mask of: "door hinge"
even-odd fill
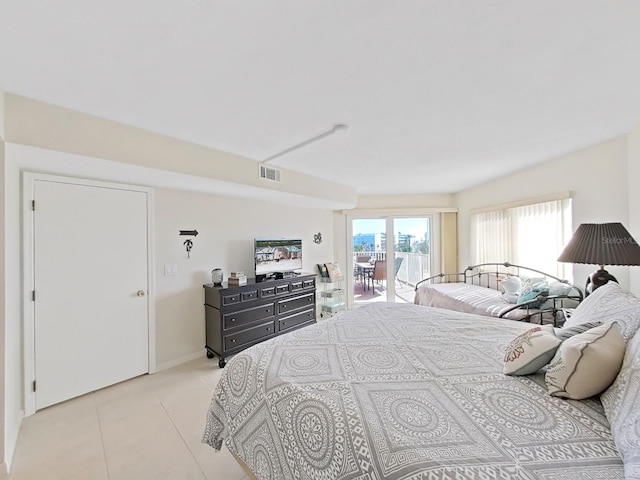
[[[32,200],[32,210],[35,211],[35,200]]]
[[[36,383],[35,379],[32,383],[32,388],[33,392],[36,392]]]
[[[36,297],[36,293],[34,289],[32,292],[32,301],[35,301]]]

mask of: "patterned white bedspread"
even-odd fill
[[[501,291],[476,285],[459,282],[455,283],[427,284],[420,286],[416,292],[415,303],[421,305],[448,309],[463,312],[498,317],[507,310],[513,308],[514,304],[505,302]],[[517,308],[505,314],[505,318],[513,320],[521,320],[529,313],[537,311],[531,308],[528,313],[526,309]]]
[[[622,479],[624,472],[599,400],[564,400],[547,395],[542,375],[512,377],[501,374],[504,347],[520,332],[532,326],[521,323],[415,305],[383,303],[365,306],[251,347],[230,360],[216,388],[208,411],[204,441],[218,450],[223,443],[249,466],[259,480],[274,479],[378,480],[475,479]]]

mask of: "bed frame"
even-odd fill
[[[553,324],[556,325],[558,319],[562,317],[562,310],[570,305],[574,307],[583,300],[584,296],[580,288],[572,284],[568,280],[559,278],[550,274],[531,268],[505,262],[503,263],[486,263],[470,266],[460,273],[442,273],[429,277],[418,282],[415,287],[416,292],[422,284],[455,283],[464,283],[499,290],[499,279],[511,276],[543,277],[548,281],[556,281],[570,286],[571,290],[565,295],[559,295],[541,296],[520,304],[514,304],[512,308],[502,311],[498,318],[503,318],[510,312],[517,309],[523,309],[527,311],[522,321],[530,322],[537,318],[542,325],[543,315],[550,313],[553,317]],[[541,310],[533,307],[543,301],[548,301],[552,301],[552,306]]]

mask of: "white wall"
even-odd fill
[[[5,325],[5,293],[6,283],[4,283],[0,289],[0,345],[3,353],[0,357],[0,475],[6,472],[6,466],[4,462],[7,457],[5,453],[5,424],[6,420],[5,401],[5,370],[6,348]],[[5,153],[4,130],[4,92],[0,87],[0,228],[2,232],[0,236],[0,278],[5,278],[5,237],[6,233],[5,226]]]
[[[226,278],[230,271],[244,270],[251,277],[253,270],[253,241],[255,237],[299,237],[303,239],[303,270],[309,272],[316,272],[315,264],[331,261],[333,257],[332,211],[301,208],[291,205],[285,205],[175,190],[157,189],[155,195],[156,302],[157,358],[160,369],[193,355],[204,354],[204,291],[202,285],[211,282],[210,270],[217,267],[222,268]],[[190,258],[187,257],[183,243],[186,238],[178,236],[179,230],[196,229],[199,233],[197,237],[192,237],[194,243]],[[178,268],[178,276],[164,276],[164,264],[175,264]],[[313,243],[313,235],[322,232],[323,243]]]
[[[5,326],[4,330],[5,342],[5,396],[4,400],[5,406],[5,446],[4,450],[6,463],[10,464],[13,454],[23,413],[23,347],[22,297],[21,244],[21,231],[20,212],[21,200],[20,175],[18,166],[11,158],[8,144],[5,144],[5,167],[4,171],[5,203],[4,213],[5,217],[4,239],[5,243]]]
[[[258,177],[259,163],[255,160],[109,120],[14,94],[5,94],[6,120],[5,124],[6,142],[105,160],[131,167],[135,166],[180,176],[191,176],[193,182],[202,186],[207,180],[209,184],[215,184],[216,192],[231,196],[262,197],[296,196],[298,205],[314,206],[331,203],[334,209],[354,207],[356,200],[356,188],[281,168],[281,182],[266,181]]]
[[[172,366],[204,353],[204,293],[202,285],[210,281],[210,269],[221,266],[227,274],[232,270],[253,271],[253,238],[261,236],[299,236],[303,238],[303,266],[306,271],[315,271],[315,264],[331,260],[333,256],[333,212],[329,209],[297,207],[296,196],[279,196],[282,201],[291,200],[289,204],[157,187],[154,191],[156,295],[156,358],[159,369]],[[109,161],[51,150],[5,143],[4,192],[5,292],[6,296],[4,336],[5,374],[4,417],[5,459],[10,460],[14,451],[23,410],[23,343],[21,245],[21,185],[20,172],[25,170],[127,183],[143,178],[146,170]],[[179,236],[180,229],[198,229],[199,235],[195,238],[191,258],[187,259],[183,244],[184,238]],[[168,179],[149,168],[144,185],[153,187],[152,180],[166,186]],[[174,276],[164,276],[163,264],[177,264],[179,273]],[[324,241],[319,245],[313,243],[313,234],[322,232]],[[172,175],[188,182],[191,178]]]
[[[401,208],[421,208],[426,207],[430,208],[443,207],[455,207],[456,197],[452,194],[415,194],[413,195],[364,195],[358,196],[356,209],[378,209]]]
[[[581,223],[621,222],[628,227],[629,221],[627,137],[622,136],[600,144],[578,151],[496,180],[461,192],[456,195],[459,212],[459,244],[460,266],[470,265],[470,211],[474,209],[534,198],[566,191],[573,191],[573,231]],[[587,275],[596,269],[596,266],[584,265],[573,265],[574,282],[582,288]],[[629,285],[629,267],[607,267],[608,271],[615,276],[626,289]]]

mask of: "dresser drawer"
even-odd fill
[[[309,279],[303,280],[303,289],[308,289],[315,288],[315,278],[313,278]]]
[[[294,311],[303,308],[307,308],[310,306],[315,304],[315,295],[312,293],[303,295],[289,299],[280,300],[277,304],[278,306],[278,314],[281,314]]]
[[[289,290],[290,286],[288,283],[286,284],[277,285],[275,288],[276,290],[276,294],[279,295],[289,293]]]
[[[268,304],[259,306],[248,309],[222,314],[223,322],[223,329],[226,330],[234,328],[260,320],[267,319],[274,316],[274,306],[273,302]]]
[[[235,304],[240,303],[241,299],[240,293],[238,292],[239,293],[229,294],[223,294],[222,297],[222,306],[226,306]]]
[[[265,298],[272,297],[276,295],[275,286],[268,286],[270,287],[261,288],[260,293],[261,298]]]
[[[313,309],[309,309],[283,318],[278,319],[278,332],[282,332],[286,330],[301,324],[315,320],[315,315]]]
[[[242,302],[246,302],[254,300],[258,298],[258,291],[256,290],[248,290],[250,291],[245,291],[241,292],[241,300]]]
[[[303,283],[300,279],[299,281],[292,281],[290,284],[291,292],[294,292],[299,291],[303,289]]]
[[[275,335],[274,326],[274,321],[252,327],[233,334],[226,335],[224,338],[224,347],[226,351],[242,347],[253,342],[261,341],[273,336]]]

